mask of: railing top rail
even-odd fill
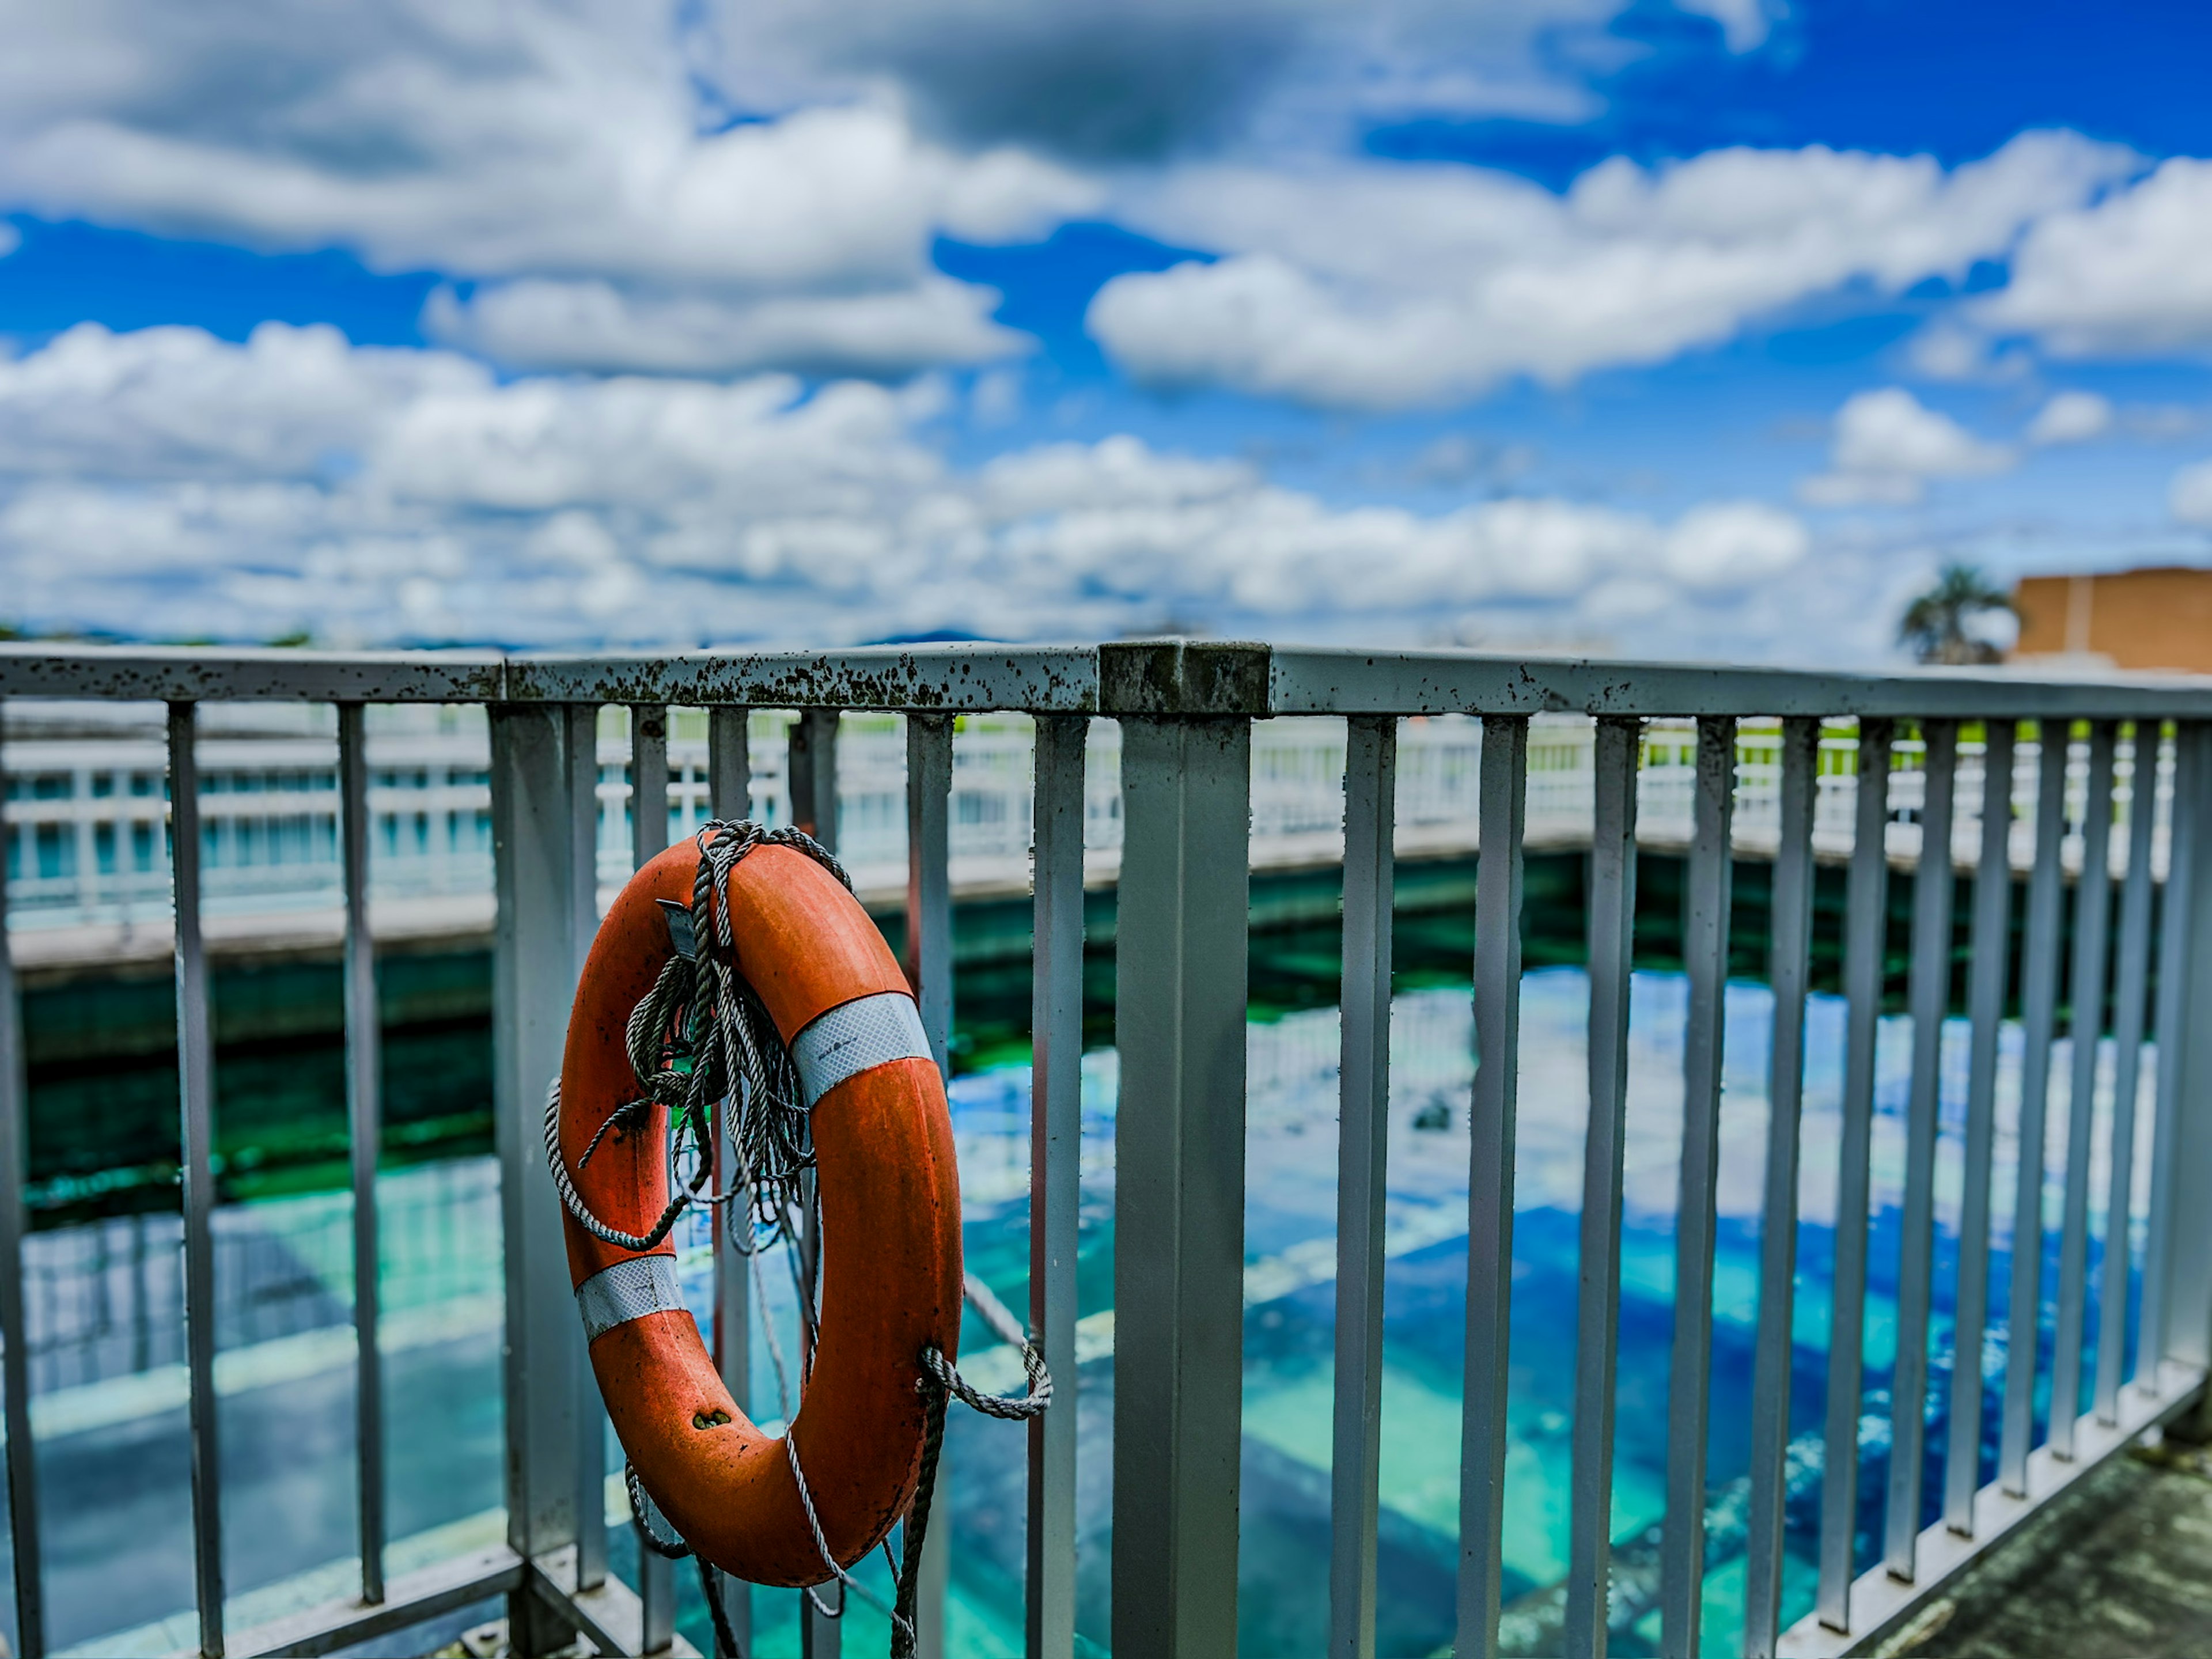
[[[635,702],[914,711],[1224,715],[1548,713],[1656,717],[1716,714],[2009,718],[2212,718],[2212,677],[2148,675],[2068,678],[2013,671],[1925,669],[1875,674],[1710,665],[1517,657],[1464,651],[1380,651],[1164,640],[1070,647],[965,644],[867,647],[824,652],[738,651],[588,655],[461,651],[328,652],[313,650],[0,643],[0,697],[184,701],[273,700],[397,702]]]
[[[251,700],[469,702],[500,700],[503,694],[506,658],[494,651],[404,651],[352,653],[298,649],[0,643],[0,696],[95,700]]]
[[[1468,652],[1385,652],[1279,647],[1273,649],[1267,672],[1269,711],[1277,714],[1553,713],[1650,717],[1722,714],[1988,718],[2212,717],[2212,677],[2148,674],[2071,680],[2014,670],[1920,669],[1876,674],[1714,665],[1511,657]]]
[[[1092,713],[1099,709],[1098,652],[1091,647],[939,644],[857,647],[824,652],[710,652],[602,655],[514,655],[506,662],[508,701],[666,702],[678,703],[962,712],[1017,709],[1042,713]]]

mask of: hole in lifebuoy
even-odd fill
[[[728,1413],[718,1409],[712,1411],[695,1413],[692,1420],[695,1429],[701,1430],[727,1425],[733,1420]]]

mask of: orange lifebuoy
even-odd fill
[[[672,1244],[640,1252],[616,1247],[566,1215],[567,1251],[599,1389],[638,1478],[684,1538],[707,1561],[753,1583],[797,1587],[826,1580],[823,1549],[846,1568],[880,1542],[912,1501],[923,1449],[922,1354],[955,1355],[962,1307],[963,1273],[957,1176],[945,1091],[902,972],[859,902],[820,863],[787,845],[759,844],[730,867],[722,896],[734,943],[734,968],[764,1006],[796,1063],[811,1115],[821,1214],[821,1309],[813,1368],[786,1443],[763,1434],[729,1395],[677,1290]],[[557,1152],[583,1205],[614,1231],[647,1237],[669,1203],[666,1107],[641,1105],[624,1028],[675,952],[662,905],[690,905],[702,851],[686,842],[654,858],[628,883],[599,930],[581,977],[567,1036],[558,1106]],[[635,1114],[579,1163],[618,1108]]]

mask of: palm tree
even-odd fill
[[[1913,600],[1905,610],[1899,626],[1899,641],[1912,647],[1921,663],[1944,665],[1966,665],[1992,663],[2001,659],[1999,648],[1967,630],[1970,619],[1991,611],[2011,611],[2014,608],[2010,596],[1990,584],[1978,566],[1954,562],[1942,568],[1933,587]]]

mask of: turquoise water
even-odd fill
[[[1322,1006],[1249,1025],[1241,1651],[1253,1659],[1320,1652],[1326,1614],[1338,1019]],[[1404,991],[1394,1001],[1382,1492],[1382,1654],[1432,1655],[1449,1644],[1456,1521],[1472,1018],[1465,986]],[[343,1194],[228,1206],[223,1225],[252,1249],[221,1260],[240,1307],[284,1307],[286,1323],[243,1326],[222,1336],[227,1544],[234,1627],[327,1578],[337,1594],[352,1550],[350,1343],[339,1340],[350,1296]],[[393,1172],[382,1179],[394,1532],[406,1561],[501,1537],[496,1167],[482,1158]],[[1524,980],[1508,1456],[1508,1650],[1540,1651],[1547,1593],[1565,1566],[1587,979],[1567,967],[1533,972]],[[159,1653],[189,1639],[190,1572],[183,1414],[158,1351],[150,1372],[122,1358],[96,1382],[57,1376],[36,1403],[56,1645]],[[1613,1530],[1620,1561],[1616,1652],[1649,1651],[1650,1530],[1661,1514],[1685,982],[1677,974],[1641,973],[1633,985]],[[1741,1618],[1742,1507],[1771,996],[1748,983],[1729,989],[1715,1324],[1706,1650],[1733,1651]],[[1099,1643],[1109,1632],[1115,1054],[1085,1056],[1079,1452],[1079,1626]],[[1787,1611],[1809,1607],[1824,1398],[1843,1004],[1818,997],[1809,1012]],[[956,1409],[945,1463],[952,1556],[951,1651],[976,1656],[1020,1653],[1024,1433]],[[1012,1306],[1025,1306],[1028,1070],[1016,1064],[960,1076],[951,1088],[970,1261]],[[1863,1415],[1862,1565],[1870,1565],[1885,1463],[1910,1022],[1882,1024],[1875,1149],[1875,1218]],[[1947,1027],[1928,1491],[1940,1492],[1960,1189],[1966,1033]],[[1979,1369],[1992,1384],[2002,1375],[2019,1036],[2007,1028],[1999,1086],[1993,1327]],[[758,1653],[797,1653],[793,1595],[755,1595]],[[2046,1214],[2056,1217],[2069,1069],[2063,1043],[2054,1069]],[[1011,1387],[1010,1357],[971,1319],[963,1340],[971,1373]],[[768,1344],[756,1340],[752,1406],[763,1420],[781,1414]],[[883,1651],[882,1616],[856,1602],[845,1651]],[[678,1572],[684,1632],[703,1647],[709,1637],[688,1569]],[[709,1263],[695,1234],[684,1278],[703,1316]],[[767,1298],[790,1353],[792,1302],[779,1269]],[[635,1543],[624,1526],[610,1534],[617,1571],[634,1574]],[[101,1237],[99,1273],[121,1286],[126,1269]],[[879,1561],[863,1577],[887,1593]]]

